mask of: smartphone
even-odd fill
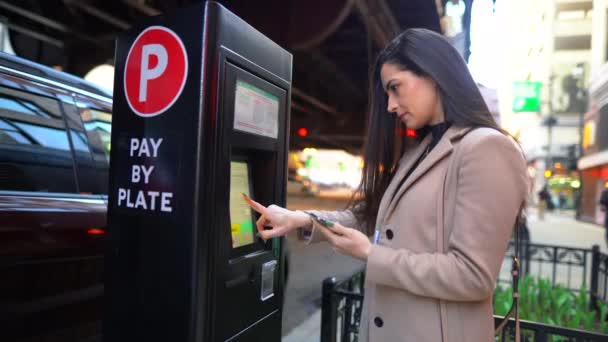
[[[325,227],[330,228],[332,228],[334,224],[333,222],[326,220],[323,219],[314,214],[315,213],[306,212],[314,221],[320,224]]]

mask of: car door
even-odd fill
[[[106,202],[98,195],[81,189],[77,175],[79,165],[75,161],[88,153],[88,141],[76,136],[66,115],[66,108],[74,103],[70,93],[14,74],[0,72],[0,280],[0,341],[81,341],[100,335],[103,287],[103,242],[106,223]]]

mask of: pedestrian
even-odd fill
[[[546,208],[548,207],[550,199],[550,195],[549,193],[547,184],[545,184],[539,192],[538,195],[539,199],[538,210],[538,214],[539,220],[544,220],[544,213]]]
[[[605,237],[607,245],[608,247],[608,182],[607,180],[604,184],[604,189],[601,194],[599,202],[600,208],[604,213],[604,219]]]
[[[366,262],[364,307],[360,325],[359,341],[408,341],[423,342],[494,341],[493,290],[512,231],[528,192],[528,178],[525,159],[518,144],[495,123],[463,59],[443,36],[425,29],[408,29],[393,40],[378,55],[373,71],[370,113],[361,184],[350,208],[344,211],[292,211],[273,205],[251,204],[261,215],[257,223],[258,233],[264,239],[283,235],[297,229],[301,238],[310,242],[325,240],[338,252]],[[410,138],[395,134],[405,128],[417,130],[417,141],[406,143]],[[313,220],[309,214],[317,215],[323,221]]]
[[[567,198],[566,194],[563,190],[561,191],[560,191],[558,199],[559,201],[559,207],[562,211],[566,209],[567,202]]]
[[[550,188],[548,186],[546,190],[546,194],[547,210],[552,213],[556,206],[556,204],[554,201],[554,196]]]

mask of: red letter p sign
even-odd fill
[[[152,117],[160,114],[169,109],[179,97],[185,84],[188,66],[188,62],[185,48],[180,38],[172,31],[167,28],[159,26],[151,26],[140,33],[132,45],[127,56],[124,75],[124,88],[127,101],[131,109],[138,115],[142,117]]]

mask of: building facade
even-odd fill
[[[582,179],[581,220],[602,224],[604,219],[604,213],[599,206],[599,198],[603,189],[608,181],[608,64],[604,64],[604,68],[599,70],[598,76],[594,79],[590,89],[591,101],[590,110],[586,113],[585,118],[583,142],[583,157],[578,160],[578,167],[581,171]]]
[[[591,78],[593,16],[594,2],[590,0],[549,0],[527,1],[523,0],[503,1],[500,8],[506,15],[505,27],[508,45],[504,63],[505,69],[499,92],[504,127],[519,138],[535,176],[534,195],[547,183],[556,197],[560,194],[567,196],[567,207],[574,208],[579,197],[580,175],[576,168],[576,160],[579,156],[583,116],[589,107],[585,91]],[[540,109],[535,112],[517,112],[513,110],[514,86],[515,82],[541,82]],[[534,201],[538,196],[531,196]]]
[[[584,117],[583,137],[581,142],[582,150],[582,156],[578,162],[578,167],[581,173],[582,187],[580,218],[585,221],[603,225],[605,213],[599,208],[599,198],[608,181],[608,37],[607,33],[608,27],[608,0],[593,0],[592,29],[591,69],[592,79],[588,92],[589,96],[589,103],[588,110]]]

